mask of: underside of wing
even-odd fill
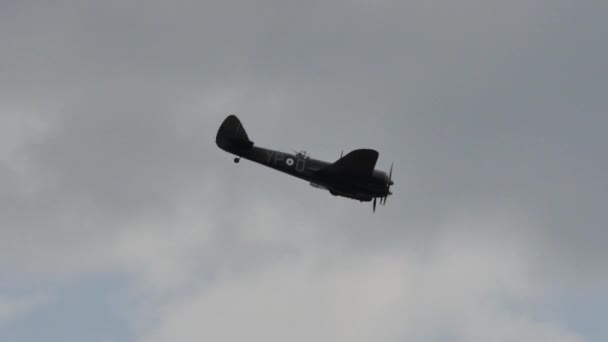
[[[362,178],[371,176],[375,168],[379,155],[377,151],[370,149],[358,149],[349,153],[334,163],[318,171],[330,176],[341,176]]]

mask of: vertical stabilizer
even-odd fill
[[[254,144],[249,138],[239,119],[234,115],[230,115],[223,122],[218,131],[216,138],[216,144],[222,149],[230,153],[239,154],[250,149]]]

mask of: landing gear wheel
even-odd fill
[[[240,159],[241,158],[236,157],[238,158],[234,158],[234,163],[239,163]]]

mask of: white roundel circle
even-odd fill
[[[294,160],[291,158],[287,158],[286,160],[286,164],[289,166],[293,166],[294,164]]]

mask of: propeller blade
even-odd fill
[[[387,194],[384,196],[382,204],[385,205],[387,201],[388,196],[391,194],[390,189],[391,185],[393,185],[394,184],[392,180],[393,165],[395,164],[391,163],[389,174],[389,177],[386,190]]]
[[[376,208],[376,198],[374,198],[373,203],[373,212],[375,212]]]

